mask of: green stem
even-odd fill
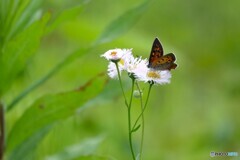
[[[130,100],[128,105],[126,97],[125,95],[125,91],[124,93],[121,77],[120,72],[118,65],[118,62],[114,62],[116,66],[119,80],[120,85],[125,101],[126,107],[127,105],[128,113],[128,126],[129,140],[130,148],[133,159],[134,160],[135,160],[135,156],[132,143],[132,137],[131,122],[131,110],[132,100],[133,96],[134,88],[135,79],[132,79],[132,87]]]
[[[141,137],[140,152],[140,160],[142,159],[143,144],[144,138],[144,132],[145,124],[143,110],[144,112],[143,108],[144,110],[142,95],[142,93],[139,85],[136,81],[136,85],[140,94],[140,99],[141,107],[142,117],[141,115],[142,119],[142,132]]]
[[[129,108],[129,106],[127,102],[126,96],[125,95],[125,91],[124,93],[122,82],[120,72],[118,65],[118,62],[114,62],[116,66],[119,80],[120,86],[124,97],[126,106]]]
[[[0,160],[4,159],[3,158],[5,145],[5,121],[4,110],[4,106],[2,102],[0,100]]]
[[[131,129],[131,110],[132,100],[133,96],[134,88],[135,79],[132,79],[132,87],[130,100],[128,108],[128,123],[129,137],[129,142],[132,155],[133,159],[134,160],[135,160],[135,156],[132,143],[132,133],[133,133]]]
[[[133,124],[133,130],[135,128],[139,120],[143,114],[146,108],[149,98],[151,89],[153,85],[153,83],[150,83],[149,89],[148,92],[146,101],[142,111],[141,114],[140,114],[135,122],[134,126]]]

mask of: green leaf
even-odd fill
[[[88,52],[90,50],[87,48],[81,48],[66,57],[59,63],[54,67],[45,75],[42,77],[37,81],[32,84],[16,97],[7,107],[7,111],[11,110],[17,103],[29,93],[35,89],[46,81],[50,78],[60,70],[68,64],[70,63],[81,56],[82,55]]]
[[[90,138],[81,142],[81,143],[66,147],[63,151],[60,152],[50,156],[46,157],[45,160],[70,160],[78,158],[83,157],[94,154],[95,151],[103,140],[104,139],[103,136],[97,136],[99,137]]]
[[[7,152],[9,152],[21,149],[21,145],[24,145],[24,141],[35,134],[40,131],[45,127],[52,124],[56,123],[57,121],[65,119],[71,116],[75,113],[76,109],[82,106],[93,98],[96,97],[105,85],[106,79],[103,74],[99,74],[99,75],[90,80],[84,85],[75,90],[63,93],[52,95],[47,95],[40,98],[31,105],[24,113],[21,117],[15,124],[10,132],[7,147]]]
[[[17,148],[12,152],[8,159],[11,160],[22,159],[26,160],[30,160],[34,159],[34,151],[38,146],[38,145],[41,141],[45,137],[52,127],[54,125],[50,125],[43,128],[38,132],[27,139],[26,139],[24,143],[23,143]]]
[[[72,19],[77,17],[83,9],[84,4],[83,6],[82,4],[78,6],[76,6],[76,7],[65,10],[58,15],[54,20],[47,28],[45,33],[48,34],[48,33],[53,31],[56,27],[63,23],[63,22],[68,21]]]
[[[145,2],[138,6],[126,12],[115,20],[109,24],[94,44],[94,45],[99,44],[106,43],[111,41],[115,39],[123,34],[129,30],[137,21],[140,17],[146,10],[148,6],[149,0],[146,0]]]
[[[92,48],[94,48],[102,43],[110,41],[125,33],[137,20],[144,12],[146,9],[148,5],[149,1],[145,1],[144,3],[137,7],[130,10],[111,23],[105,30],[93,45],[88,48],[81,48],[75,52],[74,52],[67,57],[63,59],[63,61],[58,64],[53,68],[44,76],[37,81],[32,84],[21,93],[8,105],[7,110],[8,111],[11,109],[21,100],[29,93],[45,82],[56,73],[68,64],[78,58],[82,55],[89,52]]]
[[[119,85],[119,81],[110,79],[106,86],[104,88],[102,92],[93,100],[93,102],[92,100],[90,105],[92,105],[92,106],[96,104],[105,104],[109,102],[112,103],[112,101],[116,99],[117,98],[122,95],[122,91]],[[129,90],[131,88],[131,84],[129,83],[129,79],[122,79],[124,86],[123,85],[124,89],[125,90]]]
[[[6,43],[3,49],[2,47],[2,52],[0,58],[0,62],[1,66],[0,73],[1,77],[0,82],[0,97],[11,85],[17,77],[25,68],[27,64],[34,54],[39,46],[41,37],[42,37],[43,31],[47,22],[49,18],[49,15],[45,15],[41,20],[34,23],[25,30],[17,35],[17,36],[10,41],[6,42]]]
[[[36,1],[29,0],[26,0],[22,1],[11,1],[11,5],[9,6],[8,17],[6,21],[5,27],[5,32],[7,33],[6,38],[7,42],[9,40],[17,34],[19,33],[32,23],[40,18],[41,13],[40,15],[39,9],[42,2],[42,0],[34,0]]]

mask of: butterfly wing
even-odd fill
[[[167,54],[157,59],[155,59],[152,63],[155,65],[151,67],[151,68],[159,70],[168,70],[175,69],[177,66],[178,65],[173,62],[177,59],[176,58],[175,55],[172,53],[168,53],[170,54]]]
[[[155,63],[159,58],[163,56],[163,48],[159,40],[157,39],[159,38],[155,38],[154,42],[153,43],[149,59],[149,62],[148,67],[150,68],[154,68],[155,64],[156,65]]]
[[[172,53],[168,53],[170,54],[163,55],[163,48],[158,38],[155,38],[154,42],[153,43],[149,59],[149,62],[148,67],[153,69],[160,70],[169,70],[174,69],[178,66],[176,65],[178,64],[174,63],[176,59],[175,55]]]

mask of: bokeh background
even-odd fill
[[[237,152],[240,156],[240,121],[239,117],[240,109],[240,47],[239,43],[240,31],[240,13],[239,8],[240,4],[239,0],[223,1],[212,0],[206,1],[197,0],[193,1],[189,0],[156,0],[150,2],[148,7],[133,26],[123,35],[111,42],[98,46],[65,67],[26,97],[7,115],[7,126],[9,130],[28,106],[44,94],[52,94],[69,90],[76,88],[98,74],[107,70],[107,61],[100,57],[105,51],[115,48],[133,48],[133,55],[148,58],[153,40],[157,36],[163,45],[165,53],[174,52],[177,58],[178,69],[172,71],[171,84],[162,86],[154,86],[150,97],[149,104],[145,113],[145,135],[143,153],[143,159],[171,159],[188,160],[217,159],[234,159],[234,157],[220,157],[210,158],[210,151],[223,152]],[[142,3],[142,1],[134,0],[91,0],[84,6],[84,10],[76,17],[61,24],[51,33],[42,39],[41,45],[33,59],[22,76],[11,88],[5,96],[6,104],[11,103],[12,99],[31,83],[39,79],[66,56],[77,48],[89,46],[93,42],[109,23],[128,10]],[[103,159],[130,159],[127,128],[127,110],[120,92],[113,97],[103,96],[99,102],[81,112],[77,112],[71,117],[59,122],[38,145],[35,158],[44,159],[47,155],[51,155],[62,150],[67,146],[90,137],[104,135],[104,139],[96,151],[96,155],[101,155]],[[51,12],[53,16],[63,9],[77,5],[79,1],[75,0],[65,1],[50,0],[43,3],[41,7],[43,12]],[[134,135],[134,146],[137,152],[140,143],[140,132]],[[139,112],[139,102],[135,98],[133,109],[135,117]],[[124,74],[124,86],[129,86],[130,80]],[[113,82],[112,90],[119,90],[118,83]],[[141,84],[143,90],[147,92],[147,85]],[[92,158],[87,156],[86,160]]]

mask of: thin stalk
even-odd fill
[[[130,100],[128,108],[128,123],[129,137],[129,142],[132,155],[133,159],[134,160],[135,160],[135,154],[133,149],[132,140],[132,133],[133,133],[131,129],[131,110],[132,100],[133,96],[134,88],[135,79],[132,79],[132,87]]]
[[[5,145],[5,123],[4,110],[4,106],[0,101],[0,160],[4,159],[3,158]]]
[[[139,120],[143,114],[146,108],[149,98],[151,89],[153,85],[153,83],[150,83],[149,89],[148,92],[146,101],[142,111],[141,114],[140,114],[135,122],[134,126],[133,124],[133,130],[135,128]]]
[[[132,87],[130,100],[128,105],[127,101],[126,96],[124,91],[123,88],[121,77],[120,72],[118,65],[118,62],[114,62],[116,66],[119,80],[120,86],[125,100],[125,104],[126,104],[128,111],[127,109],[128,113],[128,126],[129,140],[130,148],[133,159],[134,160],[135,160],[135,156],[132,143],[132,137],[131,122],[131,109],[133,94],[134,89],[134,85],[135,79],[132,79]]]
[[[141,133],[142,131],[141,137],[140,152],[140,160],[142,159],[143,146],[144,138],[144,130],[145,126],[144,115],[143,113],[141,117],[142,117],[142,128]],[[140,94],[140,96],[141,110],[142,114],[144,110],[143,111],[144,107],[143,104],[142,93],[139,85],[137,81],[136,84],[136,85]]]
[[[120,72],[118,65],[118,62],[114,62],[116,66],[119,80],[120,86],[124,97],[126,106],[129,108],[129,106],[127,102],[126,96],[125,95],[125,91],[124,93],[122,82]]]

